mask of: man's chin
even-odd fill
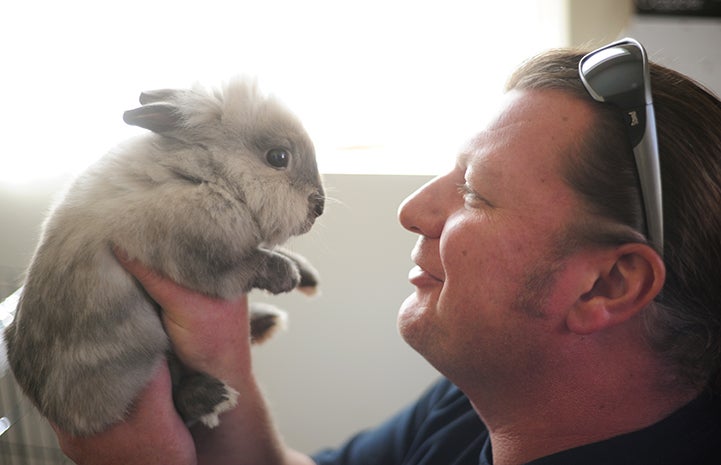
[[[427,338],[433,313],[435,308],[435,301],[427,298],[424,299],[418,295],[418,292],[414,292],[405,299],[400,308],[397,320],[397,325],[399,333],[406,343],[418,351],[420,349],[419,345]]]

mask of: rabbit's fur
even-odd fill
[[[219,89],[161,90],[141,94],[141,107],[124,113],[126,122],[152,130],[117,147],[78,177],[44,224],[42,238],[29,268],[14,322],[5,330],[9,363],[20,386],[46,417],[75,436],[95,433],[124,418],[134,400],[170,347],[155,304],[113,255],[114,247],[184,286],[212,296],[230,298],[258,287],[276,294],[316,283],[315,271],[303,258],[277,247],[291,236],[307,232],[324,209],[324,193],[316,163],[313,145],[300,122],[275,99],[262,95],[252,80],[237,78]],[[218,414],[234,405],[236,393],[218,380],[202,373],[184,377],[174,391],[177,409],[189,422],[200,420],[212,427],[218,422]],[[256,306],[251,309],[253,339],[262,339],[275,324],[280,314],[274,308]]]

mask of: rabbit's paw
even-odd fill
[[[287,319],[287,314],[274,306],[266,303],[252,303],[250,309],[250,317],[251,343],[261,343],[268,339],[277,331],[285,328]]]
[[[265,270],[257,276],[253,287],[267,290],[273,294],[277,294],[291,291],[297,287],[301,279],[297,264],[283,255],[276,253],[269,253],[267,256]]]
[[[210,428],[218,427],[220,414],[233,408],[237,405],[238,392],[221,381],[204,373],[197,373],[183,377],[175,391],[174,399],[177,410],[186,422],[190,424],[200,421]]]
[[[237,405],[237,400],[239,393],[235,390],[226,385],[225,388],[225,393],[223,396],[224,400],[215,405],[212,412],[209,413],[200,417],[198,420],[210,428],[218,426],[220,422],[219,415],[224,412],[231,410]]]
[[[300,280],[297,286],[297,289],[307,295],[315,295],[317,292],[317,288],[319,281],[319,273],[315,268],[304,256],[281,247],[276,247],[274,251],[286,257],[297,265],[300,276]]]

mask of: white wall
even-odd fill
[[[658,16],[634,16],[624,34],[634,37],[643,43],[647,50],[651,60],[670,67],[695,79],[721,96],[721,18],[662,17]]]
[[[629,20],[633,13],[634,7],[632,0],[606,0],[600,1],[578,0],[565,0],[567,19],[567,41],[568,45],[590,48],[599,47],[618,38],[621,31],[627,27]]]
[[[414,235],[401,229],[396,219],[397,208],[402,199],[429,178],[419,176],[326,175],[328,194],[338,201],[329,203],[327,210],[311,233],[295,241],[292,247],[313,260],[323,276],[322,295],[310,299],[301,295],[289,295],[266,300],[285,307],[290,313],[289,330],[256,350],[256,368],[270,399],[279,425],[289,443],[306,451],[337,443],[356,430],[375,424],[414,398],[437,376],[427,363],[405,345],[397,334],[395,321],[399,305],[412,290],[406,278],[411,265],[410,251],[415,241]],[[263,295],[253,296],[261,301]]]
[[[599,47],[609,42],[625,36],[633,37],[641,41],[649,54],[651,60],[663,64],[694,78],[721,96],[721,18],[709,18],[682,16],[637,15],[634,11],[634,2],[630,0],[608,0],[593,2],[586,0],[565,0],[568,29],[567,34],[568,45],[590,48]]]
[[[30,259],[37,241],[41,222],[54,196],[66,182],[65,178],[58,177],[17,186],[11,186],[0,182],[0,299],[11,292],[18,286],[20,276]]]

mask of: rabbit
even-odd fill
[[[313,291],[318,281],[317,271],[303,257],[280,247],[289,237],[306,233],[324,209],[325,196],[312,142],[299,120],[275,98],[261,93],[254,78],[238,77],[215,89],[200,87],[142,92],[139,107],[124,113],[124,122],[150,130],[119,144],[78,176],[44,222],[40,241],[26,274],[14,321],[5,331],[9,363],[17,381],[42,414],[71,435],[85,436],[103,431],[126,416],[136,396],[148,382],[157,364],[170,352],[170,344],[159,317],[157,306],[117,260],[113,252],[118,250],[186,287],[218,298],[232,298],[257,287],[275,294],[295,289]],[[238,393],[222,382],[202,372],[179,379],[173,391],[177,410],[188,424],[199,421],[212,428],[218,424],[218,415],[234,406]],[[261,342],[282,320],[284,313],[268,305],[254,304],[250,311],[252,342]]]

